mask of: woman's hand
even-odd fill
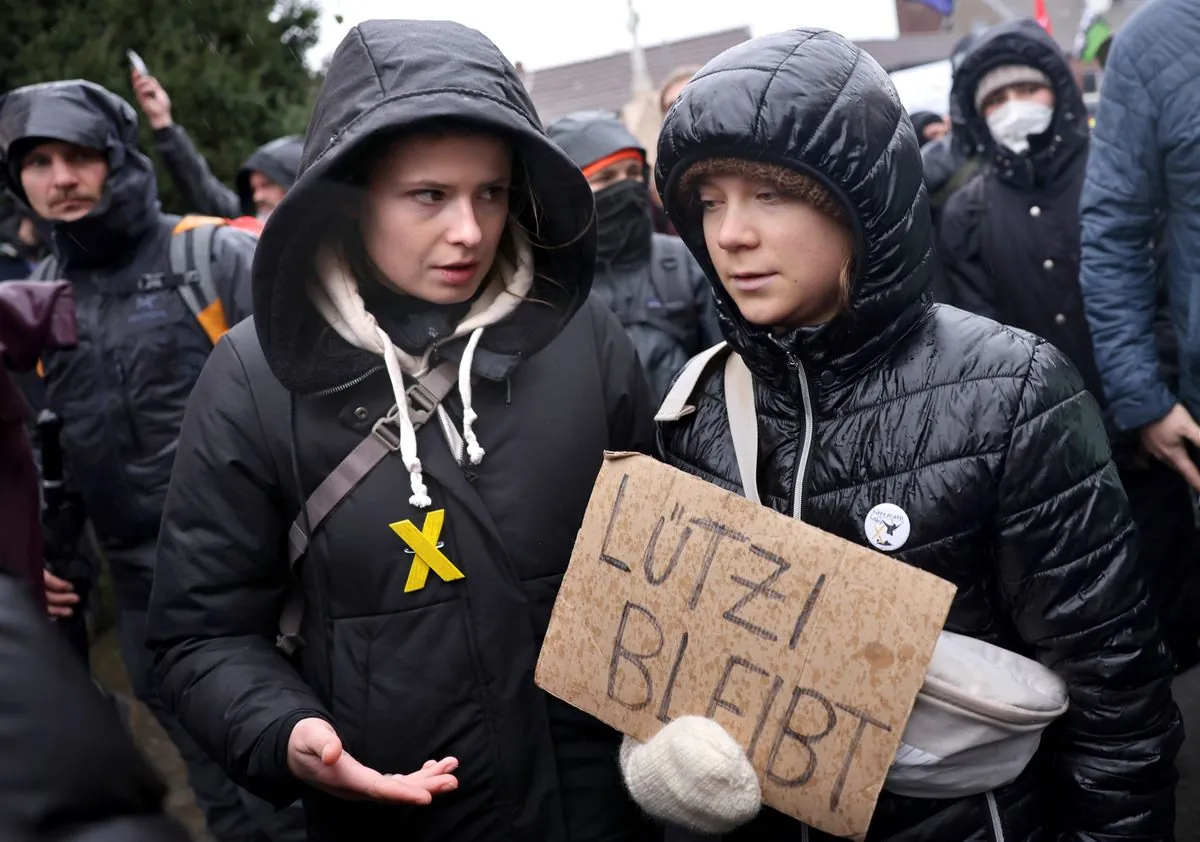
[[[288,768],[295,777],[334,796],[350,800],[362,800],[423,805],[431,803],[433,796],[453,791],[459,784],[452,773],[458,766],[458,760],[451,757],[425,763],[421,770],[407,775],[385,775],[360,763],[344,750],[340,739],[331,725],[321,718],[308,718],[298,721],[290,734],[288,746]]]

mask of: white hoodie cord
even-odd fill
[[[418,508],[425,508],[431,505],[432,501],[423,480],[422,465],[417,453],[416,431],[409,414],[406,390],[403,380],[403,374],[396,351],[390,338],[382,328],[376,327],[382,345],[383,357],[396,400],[397,421],[400,429],[400,456],[410,476],[410,485],[412,493],[408,503]]]
[[[463,437],[465,441],[470,464],[479,465],[486,452],[479,443],[473,426],[478,417],[473,408],[472,401],[471,370],[476,349],[484,330],[483,328],[478,328],[472,332],[460,362],[458,381],[459,390],[463,408]]]

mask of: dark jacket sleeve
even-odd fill
[[[21,833],[36,830],[37,837],[74,842],[186,842],[188,836],[162,813],[166,789],[136,750],[112,700],[102,695],[42,614],[34,608],[19,582],[0,574],[0,676],[0,752],[0,839],[22,839]]]
[[[1158,282],[1156,273],[1155,244],[1159,211],[1164,205],[1164,176],[1158,138],[1159,124],[1158,107],[1137,67],[1138,56],[1149,47],[1136,38],[1133,43],[1117,37],[1109,57],[1102,86],[1102,105],[1089,153],[1087,176],[1081,199],[1081,287],[1095,351],[1095,359],[1114,420],[1123,429],[1132,430],[1161,419],[1176,402],[1161,375],[1154,327]]]
[[[230,327],[252,314],[251,271],[257,240],[251,233],[230,227],[221,227],[213,235],[213,278]]]
[[[287,735],[280,732],[305,714],[329,719],[318,699],[275,646],[279,617],[291,579],[284,548],[286,524],[279,502],[280,484],[263,425],[287,423],[286,418],[259,418],[244,366],[233,341],[229,337],[218,343],[201,374],[188,405],[164,509],[147,630],[149,645],[155,649],[164,699],[196,741],[219,762],[236,782],[281,805],[298,795],[279,748]]]
[[[1036,346],[1023,389],[1000,485],[996,556],[1001,587],[1012,622],[1037,659],[1064,679],[1070,694],[1070,709],[1046,734],[1054,771],[1053,792],[1066,842],[1104,842],[1121,839],[1173,840],[1175,758],[1184,735],[1179,713],[1171,694],[1172,669],[1140,573],[1129,505],[1112,462],[1100,410],[1066,357],[1044,341]]]
[[[241,203],[237,195],[212,174],[204,158],[180,125],[173,125],[154,132],[155,144],[172,181],[184,196],[190,212],[232,218],[242,216]]]
[[[585,305],[591,312],[599,365],[605,387],[609,437],[608,450],[651,454],[655,452],[655,433],[653,419],[655,408],[649,385],[632,343],[612,312],[593,295]]]
[[[1000,319],[993,278],[984,258],[984,230],[987,222],[983,194],[984,176],[979,176],[953,196],[945,206],[939,224],[939,253],[943,267],[944,294],[947,303],[964,310],[999,321]]]

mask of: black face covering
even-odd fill
[[[597,264],[602,267],[636,265],[648,261],[651,247],[652,223],[649,206],[650,198],[647,185],[640,181],[626,179],[596,192],[595,199],[598,227]]]

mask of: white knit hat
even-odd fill
[[[1026,65],[1004,65],[991,70],[983,76],[976,87],[975,98],[975,106],[977,111],[982,111],[983,102],[992,94],[1008,86],[1019,84],[1034,84],[1051,87],[1050,79],[1046,74],[1034,67]]]

